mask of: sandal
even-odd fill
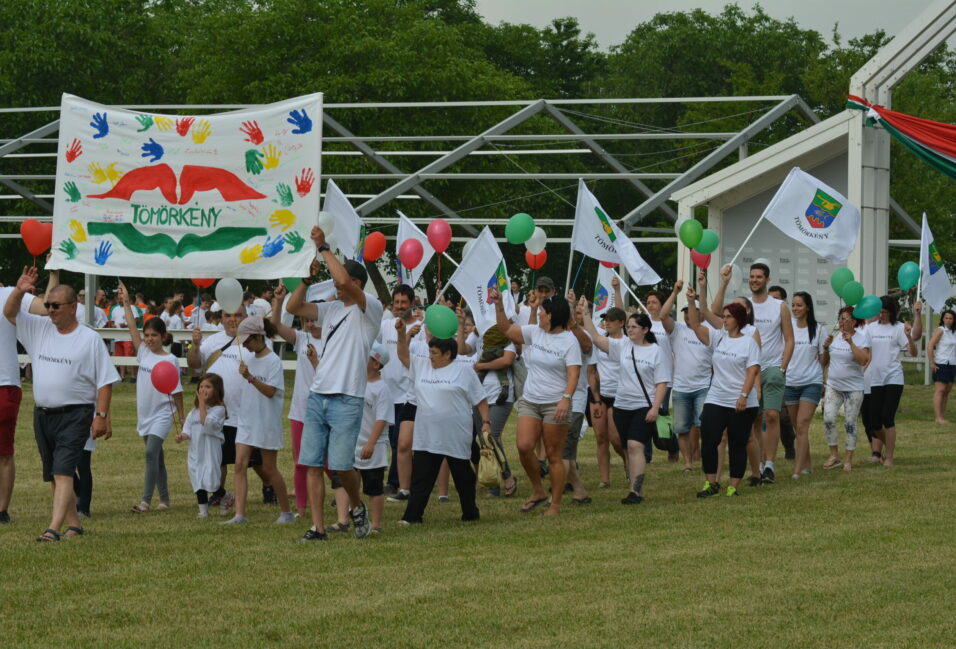
[[[510,497],[514,496],[517,490],[518,486],[518,480],[516,476],[512,476],[512,485],[510,488],[506,487],[504,491],[504,497]]]
[[[529,513],[548,500],[547,496],[540,499],[532,499],[525,502],[519,510],[522,513]]]
[[[138,504],[133,506],[130,510],[134,513],[148,513],[151,509],[150,505],[145,502],[141,502]]]
[[[826,470],[834,469],[841,465],[841,459],[837,456],[832,456],[824,462],[823,467]]]
[[[57,531],[50,528],[46,528],[41,535],[36,538],[36,542],[50,542],[59,541],[61,536]]]
[[[81,536],[85,534],[85,530],[81,527],[73,526],[69,526],[66,531],[62,536],[68,539],[75,538]]]
[[[336,522],[336,523],[327,527],[326,530],[327,532],[336,533],[347,533],[350,529],[350,523],[346,522],[344,523],[340,522]]]
[[[593,502],[591,497],[587,496],[581,498],[572,498],[572,504],[577,505],[587,505]]]
[[[167,502],[160,502],[155,509],[158,511],[162,511],[169,510],[171,509],[171,505]]]

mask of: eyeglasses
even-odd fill
[[[71,301],[72,302],[44,302],[43,305],[46,310],[58,310],[62,306],[67,306],[75,303]]]

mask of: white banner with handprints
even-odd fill
[[[61,108],[53,226],[52,256],[46,267],[99,275],[171,278],[201,277],[263,279],[306,275],[315,252],[307,242],[318,215],[321,148],[322,97],[320,93],[244,110],[206,116],[170,116],[116,109],[64,93]]]

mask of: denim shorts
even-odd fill
[[[333,471],[348,471],[354,467],[355,447],[361,425],[364,407],[364,398],[340,394],[326,395],[313,392],[309,394],[300,448],[299,464],[314,467],[326,467]]]
[[[815,405],[819,403],[822,395],[822,384],[810,384],[799,386],[786,386],[784,392],[784,403],[788,406],[797,404],[801,401],[811,403]]]
[[[672,401],[674,432],[679,435],[688,433],[694,427],[700,427],[700,417],[708,392],[708,388],[704,388],[690,392],[672,391]]]

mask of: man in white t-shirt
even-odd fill
[[[348,260],[344,264],[337,259],[326,242],[325,234],[319,227],[312,227],[312,239],[335,284],[338,299],[320,304],[305,303],[306,291],[313,278],[306,278],[294,291],[288,303],[289,312],[301,317],[313,319],[322,327],[322,347],[319,363],[309,397],[298,463],[308,467],[309,502],[313,525],[300,540],[305,541],[327,540],[323,519],[324,482],[322,470],[326,466],[337,474],[349,497],[355,536],[360,539],[368,535],[370,528],[367,510],[359,495],[360,477],[354,467],[356,440],[361,427],[367,378],[367,360],[370,349],[379,331],[383,313],[381,301],[363,291],[368,278],[366,268],[359,262]]]
[[[780,412],[783,407],[783,396],[785,385],[785,375],[795,344],[790,310],[785,302],[771,296],[768,291],[770,283],[770,268],[765,264],[758,262],[750,266],[749,281],[755,326],[759,332],[761,345],[760,364],[761,369],[760,392],[760,409],[765,427],[761,434],[761,416],[757,417],[753,425],[752,437],[761,442],[763,465],[760,478],[763,484],[773,484],[775,480],[775,459],[780,437]],[[721,313],[724,305],[724,294],[732,275],[731,265],[726,265],[721,270],[721,281],[712,306],[713,313]]]
[[[77,295],[78,300],[76,317],[80,323],[86,325],[86,290],[81,288]],[[106,315],[103,310],[94,306],[92,314],[92,328],[102,328],[106,327],[108,321]]]
[[[80,325],[76,318],[76,293],[70,286],[60,285],[47,291],[45,306],[50,317],[34,315],[21,310],[25,295],[34,290],[38,276],[36,268],[26,268],[4,304],[4,317],[16,327],[17,335],[31,357],[35,405],[35,435],[42,462],[44,481],[53,482],[53,510],[50,524],[37,541],[58,541],[64,520],[69,524],[65,535],[72,537],[84,534],[77,513],[73,482],[87,438],[111,437],[109,412],[113,383],[118,382],[119,377],[100,338],[94,331]]]

